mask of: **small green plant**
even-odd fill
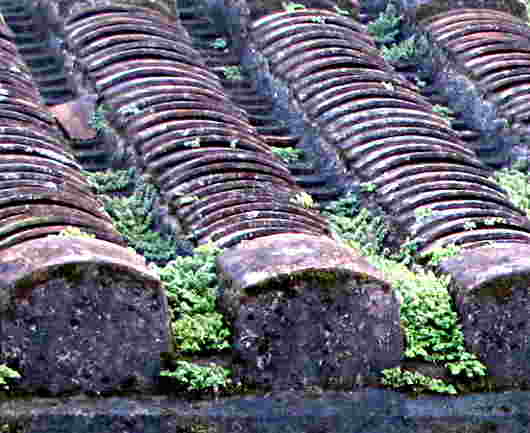
[[[391,282],[400,301],[401,306],[400,313],[402,326],[405,332],[406,342],[405,358],[413,360],[422,360],[437,364],[442,363],[453,375],[458,376],[465,375],[468,379],[486,375],[486,368],[474,355],[466,351],[464,344],[464,337],[448,291],[450,276],[438,277],[431,271],[423,271],[412,272],[405,263],[377,256],[372,255],[367,257],[370,263],[379,268],[387,280]]]
[[[381,47],[381,54],[385,60],[391,62],[404,61],[408,61],[414,59],[418,54],[416,43],[415,36],[411,36],[398,44],[393,44],[389,47],[385,46]]]
[[[225,66],[221,69],[226,79],[232,81],[239,81],[243,80],[243,77],[241,72],[241,68],[238,66]]]
[[[328,204],[324,209],[325,211],[330,213],[337,217],[355,217],[359,213],[361,205],[359,199],[359,197],[355,194],[350,192],[343,197],[339,199]]]
[[[335,236],[341,239],[351,246],[367,255],[373,255],[385,252],[384,241],[388,233],[388,227],[381,216],[376,216],[366,208],[362,208],[360,198],[355,192],[350,192],[342,198],[329,203],[323,208],[323,213],[328,219],[331,229]]]
[[[465,352],[459,355],[459,360],[448,363],[446,365],[450,372],[454,376],[458,376],[464,373],[467,378],[471,378],[479,376],[485,376],[487,369],[481,362],[476,359],[475,355]]]
[[[334,8],[335,12],[340,15],[345,16],[349,16],[351,15],[349,10],[340,8],[339,6],[335,5]]]
[[[450,121],[454,119],[454,112],[448,107],[437,104],[433,106],[433,111],[438,114],[446,120],[450,122]]]
[[[172,323],[172,330],[178,350],[185,353],[192,353],[204,351],[219,351],[230,348],[228,340],[230,336],[230,331],[226,325],[222,314],[217,312],[211,312],[209,313],[199,313],[192,315],[185,314],[177,320]]]
[[[178,349],[183,352],[198,352],[204,350],[222,350],[229,347],[228,339],[230,335],[230,331],[223,321],[223,316],[215,310],[216,295],[219,289],[216,272],[215,258],[223,251],[212,244],[207,244],[196,248],[192,257],[177,257],[162,268],[152,265],[152,269],[158,272],[166,290],[171,317],[173,333]]]
[[[412,264],[417,253],[422,239],[416,238],[412,239],[408,238],[401,246],[400,251],[393,256],[392,258],[397,261],[407,265]]]
[[[178,200],[178,206],[189,204],[195,202],[199,200],[199,197],[195,196],[191,196],[187,195],[188,196],[181,196]]]
[[[156,188],[139,177],[133,193],[130,197],[123,197],[111,198],[104,195],[100,196],[104,203],[105,209],[113,220],[116,228],[134,250],[143,255],[147,260],[159,263],[171,260],[177,256],[177,252],[184,247],[184,241],[176,239],[173,235],[163,235],[153,230],[154,222],[154,206],[158,196]]]
[[[84,172],[85,176],[87,177],[90,184],[97,194],[104,194],[106,193],[122,191],[133,186],[137,175],[135,166],[130,168],[122,170],[111,170],[96,172]]]
[[[477,223],[474,221],[465,221],[464,224],[464,229],[467,230],[473,230],[477,228]]]
[[[507,168],[505,168],[496,171],[492,180],[496,181],[507,193],[510,201],[530,215],[530,192],[529,188],[530,180],[530,175],[527,173],[522,173],[516,170]]]
[[[312,15],[311,20],[316,23],[323,24],[325,23],[325,17],[323,16],[313,16]]]
[[[127,116],[129,116],[141,113],[142,111],[137,104],[133,102],[122,107],[118,110],[118,113]]]
[[[467,352],[464,346],[464,338],[452,300],[448,292],[450,277],[438,277],[434,272],[415,267],[415,273],[409,268],[417,254],[421,239],[408,239],[394,255],[390,256],[382,245],[388,230],[381,217],[375,217],[365,208],[361,208],[354,195],[331,203],[324,208],[324,213],[329,219],[333,229],[349,246],[363,253],[369,262],[381,271],[385,279],[391,283],[400,304],[401,323],[406,339],[405,358],[413,360],[421,360],[437,364],[443,364],[457,380],[462,377],[475,378],[485,375],[486,367],[472,354]],[[457,390],[451,385],[439,380],[417,374],[391,369],[385,373],[384,383],[396,387],[407,386],[417,392],[424,390],[445,393],[453,393]],[[445,258],[458,254],[461,248],[450,245],[445,248],[432,251],[424,257],[430,258],[430,265],[435,265]],[[416,217],[425,218],[433,215],[435,211],[423,209],[416,212]]]
[[[411,290],[410,283],[405,281],[400,291],[403,297],[403,303],[401,307],[401,320],[404,326],[407,342],[405,356],[410,359],[422,359],[429,362],[438,363],[443,362],[450,371],[460,374],[464,372],[468,378],[485,375],[485,367],[474,355],[467,352],[464,346],[464,337],[459,324],[456,312],[452,308],[451,299],[447,290],[450,278],[438,279],[438,287],[429,286],[424,284]],[[437,278],[430,273],[425,275],[432,282]]]
[[[365,182],[360,184],[361,191],[371,193],[375,191],[376,191],[377,187],[375,184],[369,182]]]
[[[420,271],[414,272],[410,270],[406,263],[398,261],[394,258],[383,257],[378,255],[371,254],[366,257],[371,264],[381,270],[386,279],[392,282],[398,296],[403,304],[403,293],[408,293],[414,295],[426,288],[430,288],[434,290],[446,290],[448,283],[448,279],[444,278],[439,278],[431,271]]]
[[[424,254],[420,257],[428,258],[429,264],[436,267],[440,265],[442,261],[448,258],[457,256],[461,252],[462,248],[454,244],[451,244],[445,247],[440,247],[432,249],[429,253]]]
[[[90,234],[83,231],[78,227],[70,226],[69,226],[59,232],[57,236],[62,237],[74,237],[87,238],[92,239],[96,237],[95,234]]]
[[[500,224],[505,223],[505,219],[501,217],[490,217],[492,218],[487,218],[484,220],[484,224],[488,226],[492,226],[496,224]]]
[[[201,144],[200,137],[195,137],[194,139],[188,140],[183,143],[184,146],[189,147],[195,148],[200,147]]]
[[[8,379],[16,379],[21,378],[21,376],[16,370],[12,369],[6,365],[4,364],[0,364],[0,389],[9,390],[9,386],[8,381],[5,380]]]
[[[210,45],[212,47],[218,49],[224,49],[227,47],[227,43],[226,39],[222,38],[218,38],[214,40],[216,41],[211,42]]]
[[[190,135],[193,131],[193,129],[185,129],[176,132],[179,136],[183,136],[184,137]]]
[[[212,244],[208,244],[194,249],[194,256],[177,257],[162,268],[154,267],[158,272],[162,281],[165,286],[168,298],[169,305],[176,313],[175,318],[182,313],[192,314],[199,313],[207,313],[215,311],[215,304],[216,294],[218,289],[216,272],[215,257],[223,251]]]
[[[109,112],[110,108],[109,106],[103,103],[98,106],[92,115],[89,121],[89,126],[99,132],[111,128],[105,116]]]
[[[285,11],[289,12],[293,12],[299,10],[306,9],[306,6],[300,3],[288,2],[282,2],[282,6]]]
[[[290,199],[290,202],[303,206],[305,208],[311,208],[315,206],[315,203],[311,195],[303,191],[297,193],[294,197]]]
[[[390,82],[386,82],[386,81],[382,83],[384,87],[388,90],[393,91],[395,90],[394,85]]]
[[[422,222],[434,216],[434,211],[432,210],[434,209],[422,207],[424,208],[419,208],[415,210],[415,216],[417,220],[417,221]]]
[[[289,163],[297,161],[301,158],[303,154],[303,150],[290,147],[281,148],[279,147],[272,147],[272,152],[277,156],[287,163]]]
[[[396,7],[391,3],[389,3],[384,13],[380,13],[379,17],[375,20],[367,25],[367,31],[372,34],[377,43],[389,43],[393,42],[399,33],[399,28],[402,17],[397,15]]]
[[[388,233],[388,227],[384,222],[382,217],[372,215],[366,208],[362,208],[353,218],[329,214],[329,219],[332,230],[352,247],[368,255],[378,254],[384,251],[383,242]]]
[[[186,387],[187,391],[203,390],[212,389],[215,393],[220,388],[225,386],[230,383],[229,377],[231,373],[230,369],[218,366],[212,363],[208,366],[199,366],[186,361],[177,361],[177,369],[173,372],[164,369],[160,374],[160,376],[167,377],[173,377],[181,384]]]
[[[397,388],[411,389],[413,392],[418,393],[426,391],[426,390],[438,393],[449,394],[458,394],[455,388],[452,384],[447,384],[442,380],[423,375],[417,372],[411,372],[398,367],[390,369],[386,369],[381,372],[385,376],[382,380],[382,384]]]

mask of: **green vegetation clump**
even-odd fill
[[[186,361],[177,361],[177,369],[173,372],[165,370],[160,373],[160,376],[167,377],[172,377],[177,379],[178,383],[184,386],[187,391],[204,390],[212,389],[215,393],[220,387],[225,387],[230,381],[229,376],[231,373],[230,369],[218,366],[212,363],[208,366],[199,366]]]
[[[360,188],[361,186],[361,191],[369,193],[375,192],[377,190],[377,186],[374,183],[366,182],[365,183],[361,183]]]
[[[353,16],[354,14],[352,10],[345,9],[340,7],[337,5],[335,5],[334,8],[335,12],[340,15],[345,16]]]
[[[438,277],[431,271],[420,271],[412,272],[405,264],[389,259],[372,255],[367,258],[373,265],[380,269],[396,291],[401,304],[400,316],[406,339],[405,358],[411,360],[422,360],[446,367],[452,375],[470,379],[486,375],[486,368],[474,355],[466,351],[464,344],[464,337],[448,291],[450,276]],[[419,380],[416,374],[413,382],[407,384],[413,386],[413,391],[417,391],[420,387],[435,392],[447,392],[452,394],[457,392],[453,386],[437,381],[433,382],[428,378]],[[394,381],[393,386],[402,387],[406,381],[412,380],[409,373],[403,371],[403,376],[396,375],[395,371],[387,373],[385,381]]]
[[[427,48],[419,43],[414,35],[404,40],[400,40],[400,29],[403,17],[397,14],[397,8],[390,2],[387,6],[385,12],[381,13],[378,18],[367,25],[368,32],[373,36],[375,40],[380,46],[380,51],[383,58],[389,62],[393,62],[412,61],[420,55]]]
[[[326,213],[330,216],[334,216],[349,217],[351,218],[358,214],[361,208],[361,204],[357,195],[353,193],[348,193],[343,197],[328,204],[324,209]]]
[[[211,244],[206,244],[195,249],[193,257],[178,257],[162,268],[152,267],[158,272],[166,290],[170,310],[173,333],[178,350],[187,353],[192,353],[204,351],[221,350],[231,347],[228,341],[230,332],[224,321],[222,314],[215,311],[217,293],[219,289],[216,274],[215,258],[222,250]]]
[[[126,116],[130,116],[138,114],[142,112],[142,109],[134,102],[133,102],[121,107],[118,111],[118,113],[123,115]]]
[[[421,269],[414,272],[408,267],[414,263],[419,242],[416,238],[405,242],[398,253],[391,255],[385,247],[383,242],[388,230],[380,217],[375,217],[365,208],[361,208],[359,197],[353,193],[325,206],[325,211],[337,235],[351,247],[363,253],[368,261],[382,272],[386,280],[391,282],[400,303],[401,324],[405,334],[406,342],[405,358],[411,360],[420,360],[445,366],[454,377],[456,385],[463,377],[467,380],[485,376],[486,368],[474,355],[466,351],[464,345],[464,337],[448,289],[450,277],[438,277],[434,272]],[[424,391],[453,394],[457,392],[454,385],[441,380],[398,369],[383,370],[383,383],[398,388],[408,388],[415,392]],[[456,245],[435,250],[425,258],[430,260],[429,265],[436,266],[445,258],[458,254],[460,250]],[[417,217],[428,217],[431,213],[423,210]]]
[[[106,113],[110,112],[110,107],[103,103],[98,106],[92,115],[89,121],[89,126],[90,126],[97,131],[100,132],[110,128],[110,126],[106,118]]]
[[[449,107],[440,105],[436,103],[433,107],[433,111],[438,114],[443,118],[450,124],[453,119],[454,121],[454,112]]]
[[[375,20],[367,25],[367,30],[374,38],[376,42],[382,43],[390,43],[394,42],[399,33],[399,29],[402,17],[397,15],[396,7],[390,2],[387,6],[385,12],[380,13],[379,17]]]
[[[229,339],[231,335],[229,328],[225,324],[222,314],[216,311],[216,300],[218,288],[215,259],[223,250],[210,243],[195,248],[193,257],[178,257],[163,267],[151,266],[160,276],[166,291],[170,313],[172,331],[178,353],[185,354],[191,354],[218,351],[230,348]],[[177,361],[175,371],[163,370],[160,376],[176,378],[178,384],[184,386],[186,391],[203,391],[211,389],[216,393],[220,387],[226,387],[230,382],[230,370],[210,364],[210,366],[199,366],[186,361]]]
[[[384,240],[388,233],[388,227],[384,222],[382,216],[375,216],[365,208],[361,207],[360,198],[354,193],[349,193],[343,197],[326,205],[323,214],[327,217],[331,227],[332,232],[339,238],[347,242],[352,242],[361,247],[359,249],[363,254],[372,255],[386,253],[384,246]]]
[[[450,384],[446,384],[443,380],[430,377],[417,372],[411,372],[397,367],[395,368],[383,370],[383,375],[382,384],[397,388],[402,388],[411,389],[413,392],[418,393],[428,391],[447,394],[457,394],[457,391],[454,386]]]
[[[381,54],[385,60],[390,62],[405,61],[413,59],[418,55],[418,50],[416,44],[416,38],[412,36],[404,40],[399,43],[395,43],[389,46],[390,47],[384,46],[381,47]]]
[[[316,204],[310,194],[309,194],[304,191],[300,191],[302,192],[298,192],[295,196],[290,199],[290,202],[301,206],[305,208],[312,208],[316,206]]]
[[[299,160],[303,155],[303,150],[290,147],[272,147],[272,152],[277,156],[287,163],[295,162]]]
[[[57,236],[62,237],[75,237],[88,238],[92,239],[96,237],[95,234],[90,234],[83,231],[80,228],[72,226],[70,226],[66,228],[62,230],[61,230]]]
[[[133,249],[144,256],[149,262],[164,263],[177,257],[179,250],[184,242],[171,235],[164,235],[154,230],[154,219],[155,203],[158,193],[153,185],[146,183],[140,179],[135,186],[134,193],[129,197],[110,198],[104,195],[100,196],[104,203],[105,209],[113,220],[116,228]]]
[[[230,348],[230,344],[227,339],[230,337],[230,331],[225,324],[223,314],[214,311],[191,315],[185,314],[179,319],[172,323],[172,330],[179,350],[183,353],[193,353],[219,351]]]
[[[102,194],[123,191],[133,186],[135,182],[136,174],[136,167],[132,167],[128,169],[118,170],[111,170],[96,172],[84,172],[84,173],[93,189],[98,194]]]
[[[407,238],[407,240],[400,245],[400,250],[392,255],[391,258],[396,261],[405,265],[411,265],[415,262],[420,245],[421,239],[417,238]]]
[[[283,7],[285,11],[290,12],[294,12],[294,11],[306,9],[306,7],[304,4],[291,2],[282,2],[282,7]]]
[[[243,78],[240,67],[238,66],[225,66],[221,69],[226,79],[232,81],[239,81],[243,80]]]
[[[210,46],[217,49],[224,49],[227,47],[227,43],[226,39],[222,38],[217,38],[213,41],[209,43]]]
[[[195,148],[200,147],[201,143],[201,141],[200,137],[195,137],[195,138],[188,140],[183,143],[184,146],[187,147]]]
[[[421,259],[428,259],[428,264],[431,266],[436,267],[440,265],[444,260],[448,258],[457,256],[461,252],[462,248],[454,244],[450,244],[445,247],[440,247],[432,249],[430,252],[421,256]]]
[[[514,169],[504,168],[496,172],[492,180],[499,184],[503,188],[505,189],[511,202],[524,211],[530,216],[530,191],[529,186],[530,178],[530,174],[521,172]]]
[[[8,381],[11,379],[16,379],[21,378],[21,377],[20,373],[4,364],[0,364],[0,389],[7,390],[5,391],[9,390],[9,385]]]
[[[388,232],[388,228],[384,222],[382,217],[372,215],[366,208],[362,208],[354,217],[343,216],[339,215],[328,214],[328,218],[332,230],[337,236],[345,241],[352,241],[359,245],[362,245],[361,251],[365,254],[379,254],[384,252],[384,240]]]

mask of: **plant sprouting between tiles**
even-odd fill
[[[94,191],[98,194],[102,194],[127,190],[135,184],[135,180],[137,175],[135,166],[130,168],[121,170],[111,170],[96,172],[89,172],[85,171],[84,174],[87,177],[90,184]]]
[[[241,70],[239,66],[225,66],[221,69],[226,79],[232,81],[239,81],[243,80],[243,78]]]
[[[275,155],[279,157],[288,164],[292,162],[298,161],[303,155],[303,150],[290,147],[272,147],[272,151]]]
[[[164,263],[175,258],[180,253],[188,249],[186,241],[181,240],[170,234],[164,235],[154,230],[155,214],[155,205],[158,195],[156,188],[151,184],[145,182],[142,178],[138,178],[133,194],[129,197],[122,197],[112,198],[105,195],[100,196],[104,203],[105,209],[113,220],[116,228],[132,248],[145,256],[147,260],[159,263]]]
[[[380,13],[379,18],[367,24],[367,30],[374,38],[376,42],[383,43],[390,43],[394,42],[399,33],[400,29],[399,29],[402,18],[402,16],[397,15],[397,8],[390,2],[387,6],[385,12]]]
[[[417,242],[410,240],[406,244],[411,248],[402,248],[401,254],[390,255],[383,243],[388,230],[381,217],[374,216],[367,209],[361,207],[358,195],[350,194],[327,205],[324,211],[338,236],[354,249],[361,252],[371,264],[382,272],[386,280],[391,283],[401,304],[401,322],[406,338],[405,358],[413,360],[420,359],[429,362],[446,366],[454,378],[451,383],[399,369],[384,369],[382,383],[392,387],[417,392],[425,391],[454,394],[458,392],[461,377],[474,380],[484,376],[487,368],[472,354],[467,352],[464,347],[464,339],[455,309],[448,291],[449,277],[438,277],[432,271],[408,269],[416,254]],[[427,257],[430,266],[436,266],[444,259],[455,256],[460,252],[460,247],[449,246],[445,248],[439,248]],[[429,217],[433,213],[428,211],[420,211],[419,216]]]
[[[224,321],[222,314],[216,311],[216,299],[219,288],[216,272],[215,258],[223,251],[211,243],[195,248],[193,256],[178,257],[163,267],[152,265],[152,269],[159,274],[166,290],[171,317],[173,333],[178,350],[185,353],[222,350],[230,347],[228,340],[230,332]]]
[[[294,12],[294,11],[306,9],[306,7],[304,4],[292,2],[282,2],[282,6],[285,11],[290,12]]]
[[[176,361],[176,371],[163,370],[159,375],[163,377],[170,377],[176,379],[179,384],[184,387],[186,391],[191,391],[198,390],[203,391],[211,388],[215,393],[220,388],[226,386],[230,381],[229,376],[231,372],[229,369],[218,366],[212,363],[207,366],[199,366],[187,361]]]

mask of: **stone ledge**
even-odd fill
[[[300,393],[289,392],[275,393],[265,396],[241,396],[213,401],[190,402],[161,396],[143,396],[139,398],[100,398],[36,399],[32,401],[10,401],[0,403],[0,427],[8,426],[6,431],[33,433],[91,433],[95,432],[116,433],[159,433],[192,432],[230,433],[279,432],[307,433],[312,432],[347,433],[365,431],[387,433],[421,433],[488,432],[492,431],[516,433],[527,432],[530,409],[530,393],[519,392],[487,393],[459,397],[433,396],[414,398],[389,390],[362,390],[346,393],[324,392],[317,398]]]

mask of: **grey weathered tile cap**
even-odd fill
[[[442,261],[441,270],[451,275],[455,284],[460,288],[471,290],[481,291],[486,288],[493,288],[498,287],[505,294],[506,284],[522,278],[530,279],[530,246],[522,243],[498,243],[491,246],[485,246],[463,251],[458,256]]]
[[[25,285],[45,280],[49,271],[68,264],[97,264],[115,267],[117,272],[125,272],[135,275],[141,279],[145,279],[147,283],[159,285],[160,281],[157,275],[150,271],[146,266],[145,259],[129,249],[98,239],[75,237],[49,236],[45,238],[30,240],[4,250],[0,252],[0,289],[12,289],[22,283]]]
[[[228,250],[218,258],[218,269],[220,273],[220,277],[234,289],[246,289],[283,276],[297,274],[307,271],[318,271],[344,273],[354,275],[361,275],[368,279],[378,280],[387,284],[382,273],[376,269],[354,250],[328,237],[310,235],[298,233],[284,233],[242,242],[239,247]]]

